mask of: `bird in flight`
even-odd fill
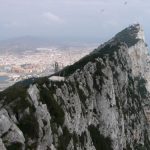
[[[124,3],[124,5],[127,5],[128,4],[126,0]]]
[[[101,9],[101,12],[104,12],[104,9]]]

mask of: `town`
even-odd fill
[[[49,75],[63,68],[68,65],[70,65],[77,61],[82,57],[90,53],[93,49],[93,47],[82,47],[82,46],[77,48],[75,47],[69,47],[66,49],[56,47],[46,48],[38,48],[34,51],[24,51],[24,52],[20,54],[7,52],[0,55],[0,77],[7,77],[7,82],[0,82],[0,88],[4,89],[3,88],[11,85],[18,81],[33,77],[39,77]]]

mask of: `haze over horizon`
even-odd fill
[[[149,27],[148,20],[150,13],[149,6],[150,8],[150,1],[146,0],[131,0],[133,1],[125,0],[112,0],[114,1],[106,0],[54,0],[56,1],[48,0],[41,1],[39,0],[12,0],[14,1],[6,0],[0,0],[1,3],[0,8],[0,40],[4,40],[19,37],[29,36],[34,37],[44,37],[61,41],[81,41],[85,42],[94,41],[104,42],[110,38],[115,34],[124,28],[134,23],[140,23],[143,27],[145,31],[146,35],[146,40],[149,45],[150,42],[150,32]]]

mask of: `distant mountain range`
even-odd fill
[[[52,42],[49,40],[45,38],[40,38],[28,36],[24,36],[26,37],[20,37],[6,40],[0,41],[0,52],[22,52],[26,50],[34,50],[39,47],[47,47],[52,45]]]
[[[94,44],[95,46],[96,44],[97,43],[92,43],[76,42],[68,42],[62,41],[56,40],[58,41],[49,38],[35,37],[29,36],[26,36],[22,37],[14,38],[6,40],[1,40],[0,43],[0,52],[3,53],[9,52],[16,53],[20,53],[29,50],[36,50],[36,48],[42,47],[57,47],[63,49],[65,49],[69,47],[85,47],[90,45],[90,46]]]

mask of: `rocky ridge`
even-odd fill
[[[59,72],[51,76],[47,77],[27,80],[20,82],[0,93],[0,149],[3,150],[87,150],[150,150],[149,133],[149,120],[148,116],[149,104],[148,79],[146,73],[148,74],[147,65],[148,53],[144,38],[143,31],[139,25],[132,25],[119,33],[113,38],[96,49],[90,54],[86,56],[74,64],[65,68]]]

